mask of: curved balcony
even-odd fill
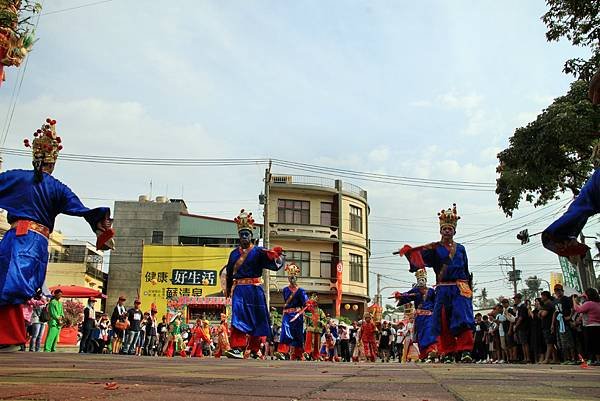
[[[367,201],[367,191],[359,187],[359,186],[336,179],[321,177],[302,175],[272,175],[270,183],[272,185],[280,186],[291,185],[305,187],[317,187],[323,189],[339,192],[343,192]]]
[[[269,223],[269,234],[272,239],[277,237],[294,238],[310,238],[326,240],[338,240],[338,227],[315,225],[298,224],[288,223]]]

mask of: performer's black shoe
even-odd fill
[[[262,355],[259,350],[259,352],[250,351],[250,358],[255,359],[262,359]]]
[[[473,360],[470,352],[466,351],[465,350],[462,354],[461,358],[461,362],[464,363],[471,363]]]
[[[443,357],[442,362],[446,364],[450,364],[455,362],[455,359],[453,355],[447,355]]]
[[[311,356],[308,352],[304,352],[303,354],[304,360],[308,361],[312,360],[312,358]]]
[[[243,354],[240,350],[236,349],[234,349],[226,351],[222,354],[228,358],[235,359],[244,359]]]

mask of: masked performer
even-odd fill
[[[303,356],[305,360],[320,360],[320,347],[321,335],[323,331],[326,316],[322,309],[318,305],[318,293],[312,293],[309,300],[306,303],[305,309],[306,333],[304,348],[305,351]]]
[[[397,253],[406,256],[410,264],[410,271],[414,272],[425,267],[432,267],[436,273],[435,302],[431,327],[433,337],[440,337],[439,350],[445,357],[445,362],[450,362],[454,360],[454,354],[460,353],[462,362],[472,362],[470,353],[473,348],[473,334],[474,322],[472,300],[472,277],[469,273],[467,255],[464,246],[453,241],[457,224],[460,218],[457,213],[455,204],[453,207],[438,213],[441,237],[441,241],[414,248],[406,245]]]
[[[0,328],[0,345],[24,344],[26,335],[21,305],[34,296],[45,280],[48,258],[48,238],[53,229],[56,216],[61,213],[84,218],[98,237],[96,247],[105,250],[113,246],[112,238],[115,232],[111,229],[110,209],[106,207],[88,209],[67,186],[52,176],[57,158],[62,147],[60,138],[56,132],[56,120],[47,119],[45,124],[33,134],[35,138],[30,144],[28,138],[23,143],[32,149],[33,157],[33,170],[11,170],[0,174],[0,208],[6,210],[11,227],[0,243],[0,319],[3,323]]]
[[[375,362],[377,356],[378,350],[377,342],[375,336],[377,331],[377,327],[373,321],[372,316],[369,312],[365,313],[363,323],[361,327],[359,340],[362,342],[366,356],[371,362]]]
[[[283,249],[279,246],[270,250],[254,245],[252,241],[252,234],[254,227],[254,220],[251,213],[247,213],[242,209],[238,217],[234,219],[238,228],[240,246],[231,252],[227,266],[227,296],[232,297],[232,308],[231,335],[230,344],[233,349],[223,354],[231,358],[251,357],[256,358],[262,358],[260,348],[263,341],[270,333],[270,318],[262,285],[262,277],[263,269],[278,271],[284,264]]]
[[[304,289],[297,286],[297,277],[301,270],[294,264],[289,264],[285,269],[288,274],[289,285],[283,289],[283,294],[284,302],[280,341],[279,344],[280,347],[287,345],[291,347],[291,352],[290,359],[295,360],[299,360],[303,359],[304,328],[303,309],[308,301],[308,297]],[[278,349],[278,354],[282,354],[284,350]],[[276,355],[281,360],[281,355]]]
[[[227,322],[227,315],[221,312],[221,321],[217,329],[218,339],[218,345],[217,349],[214,354],[215,358],[219,358],[226,352],[230,351],[231,347],[229,341],[229,330]]]
[[[435,302],[435,290],[427,285],[427,274],[425,269],[419,269],[415,274],[418,283],[410,290],[404,293],[395,293],[394,296],[400,306],[413,301],[416,309],[415,314],[414,327],[415,339],[418,344],[420,352],[420,359],[429,358],[431,361],[437,357],[437,338],[433,336],[431,326],[433,313]]]

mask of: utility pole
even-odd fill
[[[503,256],[500,260],[500,267],[508,267],[512,269],[508,271],[508,281],[513,284],[514,295],[516,295],[518,291],[517,286],[517,281],[521,281],[521,270],[516,270],[516,264],[515,257],[513,257],[509,260],[508,258],[503,258]]]
[[[263,246],[268,249],[269,247],[269,205],[270,197],[269,192],[270,188],[271,174],[272,161],[270,159],[269,162],[268,167],[265,171],[265,180],[264,194],[263,235]],[[266,300],[267,310],[270,310],[270,270],[264,268],[263,273],[264,289]]]
[[[515,263],[515,258],[513,255],[512,260],[512,264],[513,282],[514,294],[512,295],[516,296],[517,292],[517,273]]]
[[[376,281],[377,287],[376,300],[375,304],[376,302],[379,306],[383,306],[381,304],[381,275],[380,273],[376,273]]]

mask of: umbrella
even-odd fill
[[[92,297],[99,298],[106,298],[106,295],[102,294],[101,291],[86,287],[73,285],[59,285],[48,288],[52,294],[55,290],[60,289],[64,298],[88,298]]]

